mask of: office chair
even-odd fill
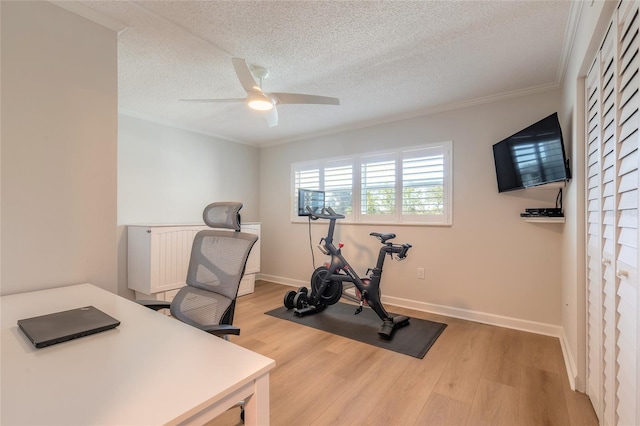
[[[232,229],[233,231],[214,229],[199,231],[195,236],[192,247],[185,286],[181,288],[171,302],[148,300],[139,300],[138,303],[155,310],[169,308],[172,316],[188,324],[217,336],[227,338],[228,335],[239,335],[240,329],[232,325],[238,290],[245,269],[249,254],[258,237],[258,235],[240,232],[240,218],[239,211],[244,204],[237,202],[217,202],[208,205],[204,210],[203,217],[205,224],[212,228]]]

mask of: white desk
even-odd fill
[[[273,360],[206,333],[89,284],[65,287],[0,297],[1,396],[0,405],[0,425],[126,425],[201,424],[220,414],[240,400],[245,400],[246,425],[269,424],[269,371],[276,365]],[[121,325],[115,329],[36,350],[15,324],[18,319],[41,315],[87,305],[92,305],[121,321]]]

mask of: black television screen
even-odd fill
[[[499,192],[503,192],[567,180],[571,177],[565,155],[562,133],[556,112],[517,133],[493,145],[494,158]]]
[[[314,213],[319,213],[325,206],[325,191],[302,189],[298,189],[298,216],[309,216],[310,214],[306,208],[308,205]]]

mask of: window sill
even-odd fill
[[[335,223],[338,225],[352,225],[361,226],[365,225],[382,226],[402,226],[425,227],[450,227],[454,224],[450,223],[435,223],[413,222],[404,222],[400,223],[392,222],[357,222],[345,220],[339,220]],[[328,221],[319,219],[320,220],[311,221],[311,225],[320,225],[327,226]],[[291,224],[301,224],[308,225],[308,221],[291,220]]]

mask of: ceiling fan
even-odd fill
[[[247,98],[217,99],[180,99],[181,101],[209,103],[226,102],[246,102],[249,107],[256,110],[265,112],[265,118],[269,127],[277,126],[278,122],[278,116],[276,106],[280,104],[315,104],[340,105],[339,98],[293,93],[283,93],[275,92],[267,93],[262,90],[262,80],[268,76],[269,72],[266,68],[254,65],[248,65],[244,59],[238,58],[232,58],[232,62],[238,78],[240,82],[247,94]],[[259,83],[255,80],[259,79]]]

